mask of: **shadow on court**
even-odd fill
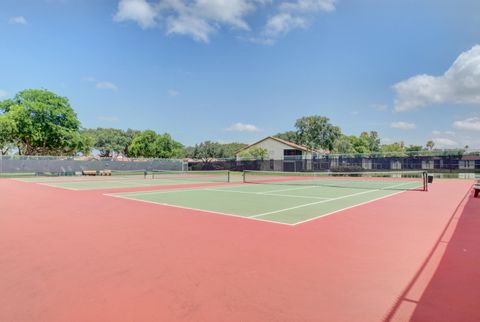
[[[480,297],[480,198],[475,198],[470,194],[459,207],[429,256],[420,270],[385,320],[385,321],[480,321],[479,301]]]

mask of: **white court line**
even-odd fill
[[[290,210],[302,208],[322,203],[339,200],[342,199],[355,196],[364,194],[378,191],[396,187],[408,184],[411,184],[411,182],[406,182],[408,183],[404,183],[390,186],[379,189],[369,190],[357,193],[346,195],[340,197],[334,198],[327,200],[323,200],[306,204],[301,205],[282,209],[274,211],[264,213],[252,216],[252,218],[255,218],[268,215],[282,212]]]
[[[299,190],[314,188],[320,187],[318,186],[304,186],[304,187],[284,189],[280,189],[267,191],[263,192],[258,192],[258,194],[264,194],[280,192],[288,191]]]
[[[329,200],[333,198],[325,197],[318,197],[312,196],[294,195],[279,194],[273,193],[269,193],[267,194],[263,194],[261,195],[272,196],[289,197],[301,198],[312,199],[316,199]]]
[[[122,195],[137,196],[142,195],[159,194],[163,194],[179,192],[184,192],[195,191],[204,190],[201,188],[195,187],[197,188],[183,188],[164,190],[153,190],[147,191],[127,192],[122,192],[110,194],[104,194],[115,197],[117,195],[115,194]]]
[[[103,194],[106,196],[122,199],[132,200],[133,201],[159,205],[167,207],[182,209],[191,210],[206,213],[208,213],[233,217],[240,218],[247,220],[253,220],[270,223],[290,226],[294,226],[294,224],[285,223],[277,221],[270,220],[264,219],[260,219],[251,217],[232,214],[209,210],[194,208],[174,205],[158,202],[144,200],[133,198],[126,197],[118,195],[108,194]]]
[[[257,195],[278,196],[285,197],[298,198],[319,199],[332,199],[330,198],[321,197],[309,196],[301,196],[281,194],[268,193],[252,192],[244,191],[232,190],[228,190],[214,189],[207,188],[203,189],[198,189],[201,190],[207,191],[222,192],[235,193],[246,194]]]
[[[377,198],[370,200],[357,204],[339,209],[328,213],[311,218],[292,224],[290,225],[295,226],[301,224],[321,218],[346,210],[353,208],[370,203],[376,201],[390,197],[407,191],[409,190],[404,190],[402,191],[396,192],[388,195]]]
[[[82,189],[67,188],[67,187],[56,186],[48,183],[42,183],[38,182],[35,184],[46,186],[52,188],[62,189],[74,191],[81,191]]]

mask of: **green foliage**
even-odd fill
[[[263,160],[267,158],[268,158],[268,150],[264,148],[258,147],[253,147],[251,148],[246,150],[239,153],[239,158],[243,160],[252,160],[250,159],[257,160]]]
[[[430,140],[428,142],[427,140],[426,147],[427,149],[431,151],[431,149],[432,151],[435,145],[434,141]]]
[[[172,139],[170,135],[166,133],[164,134],[158,134],[154,131],[150,130],[146,130],[135,135],[128,149],[129,155],[134,157],[155,158],[175,158],[181,156],[183,146],[178,142]]]
[[[237,143],[233,142],[235,143],[222,144],[224,152],[223,153],[225,158],[235,158],[237,152],[249,145],[242,143]]]
[[[408,152],[419,152],[423,150],[423,147],[418,145],[410,145],[407,147],[405,147],[405,151]]]
[[[356,152],[354,147],[352,143],[351,137],[342,135],[342,136],[335,141],[333,151],[334,153],[343,154],[349,154],[354,153]]]
[[[122,155],[129,156],[128,149],[133,139],[136,134],[140,133],[140,131],[129,129],[126,131],[120,129],[110,128],[99,128],[95,129],[89,129],[85,131],[90,135],[95,141],[93,145],[95,149],[99,150],[100,156],[105,157],[113,157],[116,155]]]
[[[4,155],[8,153],[9,150],[13,147],[14,147],[13,142],[15,141],[13,136],[16,130],[15,127],[15,122],[12,120],[6,115],[0,115],[0,155]]]
[[[319,116],[307,116],[301,118],[296,121],[295,126],[297,129],[296,135],[297,133],[298,142],[312,149],[317,149],[321,148],[332,151],[334,147],[335,141],[341,137],[341,131],[339,127],[331,125],[327,117]]]
[[[334,144],[333,152],[341,154],[367,154],[373,152],[378,152],[380,149],[380,140],[377,132],[362,132],[359,137],[353,135],[349,136],[345,136],[343,135],[336,140]]]
[[[390,156],[405,156],[404,149],[404,143],[402,142],[394,142],[396,143],[389,144],[385,144],[381,146],[382,152]]]
[[[378,132],[374,131],[369,131],[371,132],[363,132],[360,134],[360,138],[365,141],[367,142],[368,150],[368,152],[377,152],[381,151],[381,144],[380,138]]]
[[[219,143],[210,141],[206,141],[199,144],[195,145],[193,154],[193,158],[197,159],[201,159],[205,162],[210,162],[212,158],[213,159],[219,158],[223,158],[225,157],[225,153],[223,145]]]
[[[10,144],[14,144],[18,149],[19,154],[34,155],[73,155],[80,151],[88,152],[90,147],[88,147],[89,140],[85,139],[80,133],[81,126],[76,114],[70,105],[67,98],[58,96],[54,93],[47,90],[41,90],[31,89],[18,92],[14,98],[0,102],[0,110],[8,120],[10,130],[14,130],[10,134]]]
[[[299,143],[298,140],[297,133],[294,131],[289,131],[280,133],[274,135],[274,137],[298,144]]]

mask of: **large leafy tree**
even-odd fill
[[[326,117],[314,115],[315,116],[308,116],[298,119],[295,124],[298,143],[305,145],[312,149],[317,149],[321,148],[332,151],[336,140],[341,137],[341,132],[340,128],[331,124],[329,119]]]
[[[209,162],[213,159],[218,158],[223,158],[225,157],[225,153],[223,145],[219,143],[210,141],[206,141],[196,145],[195,146],[193,153],[193,158],[202,160],[205,162]]]
[[[275,134],[274,137],[298,144],[299,143],[298,140],[297,133],[294,131],[288,131],[284,132]]]
[[[343,135],[335,141],[334,146],[333,152],[341,154],[348,154],[355,153],[356,151],[353,144],[352,145],[352,141],[351,137]]]
[[[12,144],[16,145],[19,154],[34,155],[72,155],[78,152],[88,153],[90,140],[80,133],[81,125],[74,110],[71,106],[67,98],[59,96],[54,93],[47,90],[30,89],[19,92],[13,99],[3,100],[0,104],[0,110],[11,125],[13,125],[11,136]]]
[[[183,145],[173,139],[169,134],[157,134],[155,131],[147,130],[136,134],[128,148],[129,155],[136,157],[155,158],[173,158],[181,156]]]
[[[89,129],[85,131],[95,139],[94,148],[100,152],[100,156],[105,157],[114,157],[118,155],[122,155],[129,156],[128,149],[133,139],[136,134],[140,133],[140,131],[129,129],[126,131],[120,129],[110,128],[98,128],[94,129]]]
[[[268,150],[264,148],[258,147],[253,147],[243,151],[239,154],[240,158],[244,160],[248,160],[252,159],[255,160],[265,160],[269,155]]]
[[[15,122],[12,120],[6,115],[0,115],[0,155],[4,155],[7,154],[9,150],[13,147],[14,147],[13,142],[15,141],[13,136],[15,132]]]
[[[368,149],[367,153],[368,152],[379,152],[381,149],[381,143],[380,138],[378,132],[374,131],[369,131],[371,132],[362,132],[360,135],[360,139],[367,143]]]
[[[224,156],[226,158],[235,158],[237,152],[248,146],[247,144],[241,143],[234,143],[236,142],[232,143],[223,144]]]

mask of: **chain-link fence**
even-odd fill
[[[327,155],[314,159],[292,160],[203,160],[205,161],[197,160],[188,162],[188,168],[191,170],[222,170],[241,171],[248,170],[302,172],[311,171],[353,172],[372,171],[426,170],[432,172],[456,172],[471,173],[480,172],[480,156],[473,155],[415,156],[382,156],[374,157],[343,155]]]
[[[88,158],[66,157],[51,157],[29,156],[0,156],[0,176],[20,174],[59,173],[71,173],[80,172],[84,170],[103,170],[107,169],[112,170],[146,170],[150,171],[155,170],[186,170],[186,167],[181,160],[155,159],[137,159],[117,160],[109,158]]]

